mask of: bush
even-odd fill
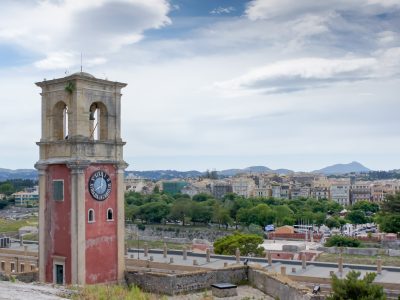
[[[376,276],[376,273],[367,273],[363,279],[358,279],[360,272],[350,271],[344,279],[339,279],[336,275],[332,274],[332,294],[326,298],[329,300],[340,300],[344,299],[355,300],[385,300],[386,298],[382,286],[374,284],[372,284]]]
[[[327,240],[325,244],[326,247],[331,247],[335,246],[340,247],[359,247],[361,246],[361,242],[359,240],[349,237],[337,235],[334,235]]]
[[[78,293],[72,296],[72,300],[127,300],[131,299],[144,300],[153,300],[157,299],[156,297],[142,292],[138,287],[125,287],[118,285],[90,285],[80,289]]]
[[[139,230],[143,230],[141,231],[145,230],[145,225],[143,224],[138,224],[137,226]]]
[[[263,243],[263,238],[259,236],[252,234],[247,234],[236,232],[232,235],[227,236],[217,239],[214,243],[214,251],[216,254],[231,255],[235,255],[237,247],[240,251],[241,255],[247,256],[250,255],[258,256],[262,256],[264,249],[258,246]]]

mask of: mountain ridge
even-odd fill
[[[184,171],[170,170],[150,170],[146,171],[132,170],[130,171],[126,171],[125,174],[155,180],[181,178],[181,179],[201,177],[207,172],[203,172],[195,170]],[[243,169],[237,168],[228,169],[217,171],[218,175],[223,177],[234,176],[243,173],[247,174],[268,173],[276,173],[280,175],[286,175],[291,173],[295,173],[295,171],[288,169],[276,169],[274,170],[268,167],[259,165],[257,166],[251,166]],[[360,163],[355,161],[347,164],[335,164],[309,173],[314,173],[328,175],[352,173],[369,172],[371,170]],[[38,177],[36,169],[17,169],[15,170],[0,168],[0,181],[3,181],[13,179],[26,179],[37,180]]]

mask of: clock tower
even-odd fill
[[[61,284],[90,284],[122,281],[124,276],[124,193],[123,188],[124,170],[127,166],[123,159],[123,149],[124,143],[121,138],[121,90],[126,84],[96,78],[88,73],[80,72],[62,78],[35,83],[42,89],[42,130],[40,142],[37,143],[40,149],[40,157],[35,166],[39,171],[39,281]]]

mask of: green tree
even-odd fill
[[[194,195],[192,199],[193,199],[193,201],[199,202],[203,202],[208,200],[213,197],[212,196],[208,194],[204,193],[201,193]]]
[[[152,202],[141,205],[139,209],[138,216],[143,220],[150,223],[161,223],[161,221],[167,217],[170,212],[170,208],[166,203],[162,202]]]
[[[379,205],[375,203],[367,201],[359,201],[352,206],[352,210],[360,210],[366,213],[368,212],[375,213],[379,211]]]
[[[350,271],[344,279],[339,279],[334,273],[332,276],[332,294],[325,299],[330,300],[385,300],[386,296],[384,293],[383,287],[372,283],[376,277],[376,273],[367,273],[363,279],[359,279],[360,275],[360,272]]]
[[[212,218],[212,207],[207,205],[207,203],[200,203],[192,201],[190,204],[191,208],[190,214],[192,222],[197,222],[206,224],[210,222]]]
[[[272,208],[275,213],[276,218],[276,222],[277,226],[286,225],[288,224],[285,224],[288,220],[293,219],[294,215],[293,211],[286,205],[279,205]]]
[[[379,225],[380,230],[384,232],[389,232],[396,233],[400,232],[400,193],[396,193],[395,195],[388,195],[384,201],[381,206],[381,210],[376,216],[375,220]]]
[[[5,182],[0,185],[0,194],[4,194],[8,196],[9,196],[15,192],[15,189],[13,184],[9,182]]]
[[[352,210],[352,211],[348,213],[347,218],[352,224],[364,224],[368,222],[368,219],[365,214],[364,211],[360,210]]]
[[[349,237],[338,235],[333,235],[326,241],[324,246],[329,247],[334,247],[332,246],[341,247],[358,247],[362,244],[361,243],[359,240]]]
[[[325,225],[330,229],[335,228],[340,228],[341,226],[341,225],[338,219],[336,218],[331,218],[333,217],[326,219]]]
[[[259,236],[252,234],[245,234],[236,232],[232,235],[226,236],[216,240],[214,243],[214,250],[216,254],[230,255],[234,255],[237,248],[240,250],[241,255],[245,255],[245,256],[249,255],[262,256],[264,249],[260,246],[263,242],[263,238]]]
[[[219,226],[224,225],[226,226],[226,229],[228,229],[228,226],[233,224],[233,221],[230,215],[229,210],[219,205],[214,205],[213,210],[213,222],[217,223]]]
[[[140,209],[140,207],[135,205],[127,205],[125,208],[125,218],[131,220],[132,222],[138,217]]]
[[[186,199],[177,199],[172,205],[169,217],[172,219],[181,221],[183,226],[185,226],[185,222],[189,219],[190,219],[191,213],[191,201]]]

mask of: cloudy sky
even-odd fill
[[[0,25],[0,136],[0,168],[32,168],[38,157],[38,148],[34,143],[40,139],[40,91],[33,82],[60,77],[79,70],[82,51],[84,70],[95,76],[128,83],[123,96],[123,137],[127,142],[124,155],[132,170],[167,169],[190,170],[219,169],[257,165],[298,170],[313,170],[335,163],[344,163],[356,160],[373,169],[400,169],[400,0],[250,0],[1,0]]]

